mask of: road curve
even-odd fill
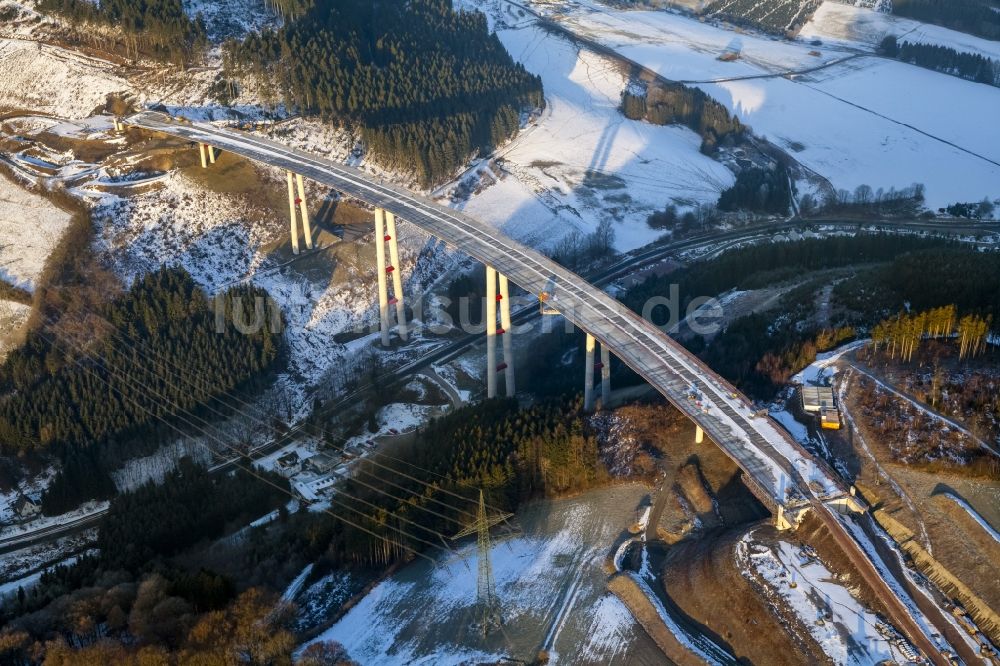
[[[775,504],[785,505],[790,498],[803,499],[809,496],[792,464],[774,447],[795,447],[789,436],[768,418],[755,418],[747,411],[736,406],[746,399],[663,332],[585,280],[541,254],[503,235],[495,228],[411,192],[379,180],[360,171],[262,138],[204,124],[176,121],[164,114],[146,111],[127,118],[124,123],[228,150],[253,160],[297,173],[388,211],[413,224],[485,264],[490,265],[530,293],[550,292],[553,306],[572,323],[590,333],[696,423],[752,478]],[[703,404],[715,405],[709,414],[687,397],[694,387],[703,397]]]
[[[487,224],[354,169],[265,139],[207,125],[174,120],[165,114],[146,111],[125,119],[128,125],[211,145],[275,167],[295,172],[398,216],[502,273],[529,293],[550,292],[552,305],[569,321],[590,333],[696,423],[727,453],[774,505],[786,505],[790,500],[809,501],[824,515],[823,506],[803,479],[786,452],[801,450],[793,439],[769,417],[756,417],[740,404],[749,401],[661,330],[580,277],[541,254],[509,238]],[[899,614],[902,605],[884,580],[874,575],[870,581],[877,595],[885,597],[892,620],[937,664],[947,663],[909,616]],[[834,521],[827,523],[852,558],[861,556],[860,568],[873,572],[875,568],[844,529]],[[703,403],[713,408],[707,412],[688,398],[693,390],[701,394]]]

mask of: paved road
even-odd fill
[[[762,489],[774,504],[784,505],[790,497],[802,499],[809,497],[791,463],[774,448],[795,445],[787,435],[768,418],[755,418],[737,406],[742,398],[728,384],[660,330],[578,276],[539,253],[507,237],[494,228],[468,216],[346,166],[265,139],[203,124],[174,121],[168,115],[145,111],[126,119],[127,124],[211,145],[275,167],[290,170],[395,214],[487,265],[492,266],[530,293],[550,292],[553,306],[572,323],[592,334],[701,427]],[[715,406],[709,414],[688,398],[692,388],[703,397],[703,404]]]
[[[278,168],[290,170],[390,212],[414,224],[483,263],[492,266],[530,293],[548,292],[553,295],[550,303],[569,321],[592,334],[680,410],[704,429],[707,435],[730,456],[752,481],[749,485],[766,504],[785,505],[791,500],[810,502],[826,521],[828,513],[787,457],[778,450],[805,453],[797,443],[769,417],[755,417],[741,404],[748,401],[726,382],[651,323],[639,317],[599,289],[539,253],[501,234],[498,230],[468,216],[351,168],[263,139],[205,125],[176,121],[161,113],[143,112],[125,120],[130,125],[212,145]],[[834,520],[827,524],[878,595],[884,599],[892,620],[937,664],[947,663],[919,627],[854,539]],[[696,391],[711,411],[699,407],[688,397]]]
[[[107,508],[84,515],[72,521],[53,525],[21,534],[15,534],[0,540],[0,555],[22,549],[36,544],[50,541],[82,531],[97,526],[103,516],[108,512]]]
[[[722,231],[714,230],[675,241],[657,244],[627,253],[611,264],[589,272],[585,277],[594,286],[603,286],[681,252],[717,246],[721,243],[742,243],[769,239],[776,233],[785,231],[824,228],[856,230],[861,228],[891,232],[910,232],[917,223],[921,230],[967,235],[983,231],[983,224],[973,223],[968,227],[949,222],[861,222],[850,220],[797,220],[773,221],[732,230]],[[439,346],[404,364],[396,366],[378,380],[384,385],[390,385],[407,378],[427,367],[445,363],[458,357],[471,347],[486,342],[481,334],[463,334],[457,338]],[[310,426],[307,422],[292,427],[284,436],[255,448],[250,454],[256,458],[266,456],[292,441]],[[537,304],[512,310],[512,323],[516,326],[524,325],[541,317]],[[330,413],[355,400],[370,388],[366,384],[324,405],[323,411]],[[308,251],[274,269],[265,269],[265,273],[308,258],[311,254],[324,251],[325,247],[319,247],[315,250]],[[219,471],[232,467],[240,458],[221,462],[210,470]],[[250,281],[251,277],[238,282]]]

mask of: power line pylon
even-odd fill
[[[487,516],[483,491],[481,489],[476,520],[469,526],[452,537],[455,540],[477,533],[478,559],[477,600],[480,613],[480,627],[484,637],[491,629],[499,627],[503,622],[500,603],[496,593],[490,556],[491,547],[490,528],[510,518],[513,514],[501,514],[490,517]]]

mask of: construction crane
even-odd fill
[[[490,557],[491,545],[490,528],[505,521],[513,515],[509,513],[487,516],[483,491],[480,489],[479,504],[476,520],[470,525],[453,536],[453,541],[477,533],[478,559],[477,602],[480,614],[480,628],[484,636],[492,629],[502,625],[502,614],[500,602],[497,596]]]

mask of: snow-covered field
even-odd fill
[[[678,81],[701,81],[809,69],[844,58],[849,54],[837,51],[821,52],[819,56],[809,54],[815,47],[748,32],[739,33],[693,19],[683,14],[657,10],[625,10],[611,7],[596,0],[579,0],[558,5],[563,11],[553,17],[574,32],[599,42],[671,80]],[[739,59],[731,62],[718,60],[719,56],[728,52],[739,52]],[[543,13],[551,14],[551,5],[537,0],[532,5]]]
[[[31,306],[15,301],[0,299],[0,359],[4,358],[17,342],[17,332],[27,320],[31,312]]]
[[[810,553],[797,548],[787,541],[778,542],[775,548],[755,543],[751,531],[737,544],[737,561],[753,575],[764,581],[770,593],[796,617],[835,664],[878,664],[897,656],[899,651],[877,628],[882,623],[875,614],[860,604],[826,567]]]
[[[731,31],[670,12],[635,12],[605,8],[591,0],[570,5],[559,21],[673,80],[706,81],[697,85],[728,108],[758,134],[785,148],[801,163],[828,179],[835,188],[852,190],[863,183],[875,188],[903,188],[919,182],[926,186],[927,205],[933,209],[958,201],[976,201],[1000,196],[1000,135],[990,118],[1000,105],[1000,90],[902,63],[871,57],[850,58],[857,50],[823,48],[819,57],[808,55],[815,48],[806,42],[790,43]],[[729,46],[742,48],[742,58],[729,64],[716,57]],[[775,74],[800,71],[826,63],[829,67],[788,77]]]
[[[894,15],[830,0],[826,0],[799,32],[799,38],[806,41],[821,40],[825,43],[848,47],[861,47],[871,50],[877,47],[885,36],[894,35],[901,41],[932,44],[950,47],[961,52],[977,53],[1000,61],[1000,42],[984,39],[968,34]]]
[[[691,130],[679,127],[661,127],[625,119],[618,111],[621,94],[628,84],[628,77],[614,62],[578,47],[538,27],[534,20],[522,18],[513,7],[499,0],[467,0],[466,4],[486,13],[504,45],[528,70],[541,75],[548,105],[541,117],[501,152],[503,177],[462,206],[466,212],[502,228],[508,234],[537,248],[551,247],[573,229],[588,234],[603,218],[615,221],[616,247],[624,251],[645,245],[663,233],[649,228],[645,221],[649,213],[673,201],[686,205],[714,202],[720,192],[734,181],[729,170],[699,152],[700,140]]]
[[[984,140],[976,123],[965,121],[964,114],[986,113],[1000,105],[1000,90],[900,63],[868,59],[842,64],[792,81],[784,78],[705,84],[700,87],[731,109],[757,133],[790,150],[796,159],[827,178],[835,188],[851,190],[864,183],[874,189],[905,188],[917,182],[926,185],[926,205],[934,209],[959,201],[974,201],[1000,196],[1000,166],[995,161],[1000,148],[996,141]],[[969,100],[942,112],[933,114],[948,99]],[[892,77],[897,75],[912,87],[898,88]],[[894,100],[881,90],[897,90]],[[949,91],[950,97],[941,94],[941,90]]]
[[[863,107],[871,112],[927,133],[1000,164],[1000,127],[993,121],[1000,106],[1000,89],[895,61],[867,58],[835,66],[809,76],[816,84],[805,83],[848,103]],[[956,110],[955,100],[962,100],[962,107]],[[924,168],[931,165],[924,156]]]
[[[0,280],[30,291],[33,290],[47,258],[58,242],[69,223],[70,215],[42,196],[28,191],[5,176],[0,174]]]
[[[548,646],[552,663],[581,664],[609,663],[611,659],[625,663],[639,655],[655,661],[657,653],[638,654],[637,649],[649,650],[649,639],[639,631],[625,606],[606,591],[602,562],[620,529],[635,520],[634,510],[645,491],[637,486],[624,486],[592,492],[574,500],[538,503],[518,518],[525,534],[494,546],[491,557],[497,592],[504,610],[504,632],[494,632],[484,641],[473,627],[476,592],[476,544],[465,543],[454,558],[442,558],[435,569],[421,559],[401,570],[377,586],[318,640],[335,640],[345,645],[352,658],[363,664],[457,664],[469,660],[495,658],[506,655],[532,659],[540,644]]]
[[[376,415],[378,430],[373,433],[369,432],[363,433],[347,441],[346,446],[361,444],[380,437],[408,432],[414,430],[435,416],[441,415],[442,411],[441,407],[407,403],[392,403],[381,408]]]

